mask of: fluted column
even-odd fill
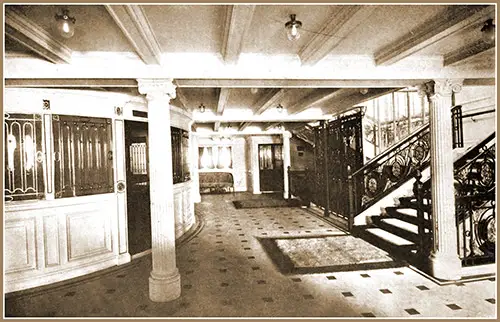
[[[289,187],[288,168],[291,164],[290,159],[290,143],[291,133],[287,131],[283,131],[283,156],[284,188],[284,198],[288,200],[289,194]]]
[[[431,189],[432,193],[431,200],[432,207],[433,241],[430,257],[430,267],[432,276],[440,279],[455,280],[460,278],[461,261],[458,256],[455,211],[453,158],[452,147],[451,98],[452,92],[460,91],[462,82],[458,80],[440,79],[425,84],[425,89],[430,105],[430,115]]]
[[[170,100],[175,98],[175,87],[170,79],[138,79],[139,92],[146,95],[148,103],[148,128],[149,150],[150,184],[151,214],[152,246],[152,269],[149,279],[149,295],[151,300],[157,302],[164,302],[173,300],[179,297],[181,293],[180,275],[176,265],[175,238],[175,224],[173,190],[172,159],[170,120],[170,111],[169,104]]]

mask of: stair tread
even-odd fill
[[[412,233],[418,234],[418,226],[402,220],[395,218],[385,218],[380,220],[382,221],[396,227],[403,229]]]
[[[382,239],[391,243],[395,245],[400,246],[414,245],[414,243],[403,238],[399,236],[395,235],[380,228],[367,228],[365,231]]]
[[[417,217],[417,210],[412,208],[395,208],[394,210],[398,212],[399,213],[413,217]]]

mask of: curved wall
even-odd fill
[[[50,136],[52,114],[98,117],[111,119],[112,127],[114,182],[114,192],[93,195],[63,198],[54,198],[53,185],[45,184],[45,200],[32,200],[4,202],[4,233],[5,293],[52,283],[87,274],[112,266],[129,262],[131,258],[128,252],[126,194],[122,189],[117,189],[118,183],[126,183],[124,124],[125,120],[131,120],[147,122],[147,118],[133,116],[133,110],[147,112],[147,104],[145,99],[124,94],[78,90],[31,89],[22,88],[6,88],[4,92],[4,113],[40,114],[43,121],[44,134]],[[174,185],[175,229],[177,239],[192,227],[195,222],[192,194],[192,181]],[[189,131],[191,119],[189,114],[183,110],[171,105],[171,125]],[[54,167],[53,145],[46,144],[44,154],[44,178],[46,183],[53,182]],[[43,103],[48,100],[49,105]]]

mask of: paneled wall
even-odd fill
[[[147,117],[134,116],[132,110],[147,112],[147,105],[144,98],[122,94],[72,90],[26,89],[7,88],[4,92],[4,113],[39,114],[44,121],[50,121],[53,114],[105,118],[111,120],[113,137],[110,157],[113,167],[113,187],[111,192],[82,196],[57,198],[54,194],[53,184],[46,184],[44,194],[41,200],[24,200],[4,202],[4,238],[5,292],[11,292],[52,283],[87,274],[130,261],[127,242],[127,222],[126,187],[122,186],[126,181],[125,160],[124,119],[147,122]],[[175,232],[177,239],[191,228],[195,222],[192,194],[192,182],[188,181],[174,186],[174,196],[176,227]],[[190,131],[191,120],[188,113],[172,105],[171,110],[172,126]],[[45,157],[43,161],[44,181],[53,182],[54,151],[50,143],[44,147]],[[52,132],[48,129],[44,134],[48,135]]]

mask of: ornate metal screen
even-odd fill
[[[362,117],[360,112],[355,114],[343,117],[328,123],[328,145],[327,149],[328,161],[328,174],[327,176],[329,184],[329,209],[338,215],[348,218],[350,212],[349,205],[349,171],[355,171],[363,166],[362,133],[361,123]]]
[[[324,123],[314,129],[315,147],[314,151],[315,153],[314,193],[311,201],[325,209],[325,213],[332,213],[345,218],[347,220],[349,217],[349,170],[354,171],[363,165],[362,134],[361,122],[362,116],[361,112],[342,117],[330,122]]]
[[[172,158],[173,182],[176,183],[184,182],[190,180],[189,163],[189,137],[187,131],[182,130],[177,128],[171,127],[171,136]]]
[[[89,195],[110,192],[114,192],[113,179],[113,152],[111,124],[111,119],[58,115],[53,115],[54,156],[55,198]]]
[[[5,114],[4,129],[4,158],[5,166],[4,170],[5,180],[4,192],[6,201],[42,198],[44,195],[44,189],[43,168],[44,158],[41,115],[36,114]]]

